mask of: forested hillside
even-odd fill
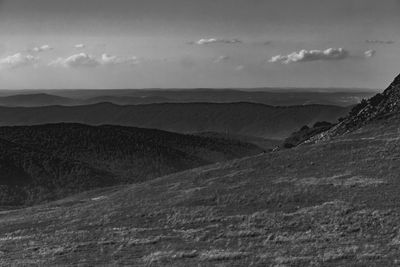
[[[74,193],[94,188],[124,183],[131,183],[142,182],[163,175],[212,163],[259,153],[263,150],[254,145],[236,141],[171,133],[163,131],[128,127],[110,126],[90,126],[78,124],[56,124],[50,125],[12,127],[0,127],[0,186],[2,195],[0,205],[12,205],[29,204],[62,197]]]

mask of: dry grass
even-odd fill
[[[275,181],[275,183],[292,183],[298,186],[323,186],[321,185],[340,187],[338,186],[347,187],[352,187],[356,186],[360,187],[373,186],[378,186],[386,183],[383,179],[370,178],[357,175],[354,176],[349,173],[344,173],[346,174],[341,174],[335,175],[328,177],[321,177],[317,178],[315,177],[301,178],[295,179],[297,178],[280,178]]]

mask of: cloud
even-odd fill
[[[113,56],[106,54],[102,54],[101,58],[99,59],[91,55],[84,53],[79,53],[66,58],[59,58],[48,65],[53,66],[60,66],[74,68],[79,68],[84,67],[88,68],[92,67],[96,67],[101,65],[105,66],[120,65],[134,65],[139,64],[139,60],[135,57],[126,58],[122,57]]]
[[[366,43],[371,44],[394,44],[395,42],[391,40],[366,40]]]
[[[122,57],[113,56],[106,54],[102,54],[101,59],[101,64],[106,65],[119,65],[123,64],[128,65],[134,65],[139,64],[139,61],[137,57],[124,58]]]
[[[191,44],[203,45],[216,44],[218,43],[223,44],[235,44],[242,43],[242,41],[238,39],[223,39],[213,38],[210,38],[206,39],[201,39]]]
[[[349,52],[341,48],[329,48],[325,50],[302,50],[298,52],[294,52],[290,54],[284,56],[280,55],[275,56],[270,59],[269,62],[274,63],[290,64],[291,63],[305,62],[323,60],[340,60],[349,57]]]
[[[245,67],[242,65],[238,65],[235,69],[236,71],[240,71],[244,70]]]
[[[369,58],[373,57],[376,53],[376,50],[372,49],[365,51],[364,54],[365,58]]]
[[[222,63],[227,61],[231,58],[228,56],[220,56],[216,58],[212,61],[215,63]]]
[[[31,55],[24,55],[21,53],[17,53],[17,54],[5,57],[5,58],[0,59],[0,66],[4,68],[11,69],[35,65],[38,62],[39,58]]]
[[[73,68],[80,68],[84,67],[86,68],[91,67],[95,67],[101,64],[101,62],[94,57],[85,53],[79,53],[81,54],[76,54],[66,58],[59,58],[48,65],[53,66],[61,66]]]
[[[53,48],[51,46],[47,45],[44,45],[40,46],[32,48],[32,51],[35,52],[43,52],[53,50]]]
[[[77,44],[73,47],[77,49],[82,49],[86,47],[86,45],[84,44]]]

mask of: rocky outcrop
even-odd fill
[[[346,117],[339,123],[327,131],[326,131],[314,136],[304,143],[313,143],[328,140],[333,137],[353,131],[370,122],[375,120],[397,114],[400,112],[400,75],[398,75],[385,91],[376,95],[369,99],[363,101],[352,109],[348,116]]]

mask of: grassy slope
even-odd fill
[[[244,266],[253,265],[257,266],[274,265],[303,266],[316,265],[333,266],[344,265],[371,266],[394,265],[400,262],[400,212],[398,205],[400,198],[400,182],[398,178],[400,171],[400,117],[393,117],[364,127],[353,133],[323,143],[212,165],[175,174],[137,185],[91,192],[61,201],[27,209],[0,213],[0,265],[15,264],[123,264],[141,266],[192,266],[198,263],[203,265]]]
[[[226,140],[236,140],[240,142],[248,143],[253,144],[267,151],[273,150],[276,147],[282,144],[283,140],[271,139],[266,139],[264,138],[251,136],[235,135],[227,133],[207,132],[203,132],[199,133],[195,133],[195,135],[205,137],[216,138]]]

